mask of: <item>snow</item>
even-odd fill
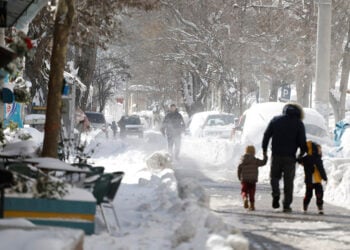
[[[85,151],[93,153],[89,162],[97,166],[105,166],[105,172],[124,171],[125,175],[119,190],[113,203],[121,226],[121,230],[111,235],[107,233],[101,217],[98,213],[96,220],[96,234],[84,237],[84,249],[90,250],[99,249],[186,249],[249,249],[249,242],[238,230],[224,223],[221,218],[211,212],[208,207],[210,203],[209,197],[204,188],[193,177],[197,167],[201,166],[203,178],[209,178],[219,183],[236,180],[236,169],[240,157],[244,151],[245,144],[240,144],[228,139],[184,136],[179,162],[171,162],[166,151],[166,140],[159,132],[147,130],[143,139],[131,137],[124,140],[99,137],[92,133],[84,135],[88,145]],[[328,153],[331,148],[325,147],[324,154],[324,163],[329,179],[325,186],[325,201],[350,209],[350,161],[343,158],[330,157]],[[320,230],[329,228],[331,224],[324,222],[309,222],[298,221],[274,223],[272,226],[279,230]],[[297,166],[297,171],[295,181],[295,195],[304,196],[304,176],[302,167]],[[259,178],[259,183],[269,183],[269,161],[266,166],[261,168]],[[72,198],[90,196],[82,190],[69,191]],[[180,169],[188,172],[188,176],[179,178],[176,173]],[[232,226],[238,223],[236,218],[232,216]],[[350,138],[346,137],[342,143],[349,143]],[[257,148],[257,156],[261,158],[260,148]],[[46,236],[37,234],[35,238]],[[232,203],[240,203],[235,199]]]
[[[67,82],[76,84],[77,87],[83,92],[85,92],[87,88],[86,85],[84,85],[77,76],[75,71],[72,73],[71,73],[64,71],[64,76],[67,81]]]
[[[25,141],[20,141],[9,143],[5,145],[4,144],[3,150],[0,151],[0,154],[4,156],[33,156],[38,148],[38,144],[33,140],[27,140]]]
[[[208,111],[206,112],[201,112],[197,113],[191,117],[191,122],[189,126],[189,131],[191,135],[196,136],[201,136],[202,130],[202,128],[208,116],[212,114],[218,114],[221,112],[215,111]]]
[[[250,108],[244,112],[245,120],[242,133],[240,139],[243,144],[247,144],[260,145],[262,140],[263,134],[268,124],[273,117],[282,114],[283,107],[285,106],[285,103],[277,102],[270,102],[264,103],[255,104]],[[328,134],[328,130],[325,122],[323,118],[316,110],[309,108],[304,108],[305,117],[303,121],[305,125],[307,136],[307,138],[315,141],[322,144],[326,143],[329,144],[330,142],[330,138]],[[324,134],[319,136],[315,136],[315,126]]]
[[[75,187],[68,187],[67,191],[69,192],[61,199],[66,200],[84,201],[95,201],[95,199],[92,194],[92,193],[84,189]]]
[[[43,124],[45,123],[46,115],[44,114],[28,114],[30,115],[26,115],[24,120],[25,120],[26,125],[27,124]]]
[[[75,167],[71,165],[59,160],[55,158],[45,157],[39,157],[35,158],[32,158],[24,160],[29,163],[33,163],[37,168],[52,170],[64,171],[71,172],[81,173],[86,172],[90,172],[87,170],[81,169],[77,167]]]
[[[22,219],[2,219],[0,222],[0,228],[1,232],[0,235],[1,249],[12,250],[25,250],[44,249],[48,246],[53,250],[71,249],[75,249],[77,243],[81,240],[83,236],[83,232],[79,230],[74,230],[66,228],[64,229],[60,229],[49,227],[37,227],[29,221]]]
[[[67,185],[67,194],[66,194],[60,199],[65,200],[78,201],[95,202],[96,200],[92,194],[92,193],[84,189],[76,187],[73,187],[69,185]],[[7,191],[6,196],[10,197],[25,198],[33,198],[33,194],[31,193],[22,193],[8,192]]]
[[[123,141],[100,138],[92,143],[91,147],[98,145],[91,159],[95,165],[105,166],[105,172],[124,171],[125,173],[120,189],[114,202],[121,227],[121,231],[114,236],[110,236],[103,232],[103,222],[100,226],[102,231],[97,230],[96,235],[85,237],[84,249],[113,249],[117,246],[121,249],[220,249],[222,245],[229,249],[248,249],[248,242],[238,231],[223,223],[221,219],[208,210],[209,199],[202,187],[191,178],[177,179],[173,168],[173,163],[169,163],[169,154],[164,150],[166,143],[160,132],[146,131],[144,141],[137,138],[128,138]],[[202,152],[202,156],[210,151],[210,146],[205,144],[206,148]]]

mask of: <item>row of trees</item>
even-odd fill
[[[276,100],[278,88],[283,84],[296,85],[298,101],[308,107],[311,102],[311,85],[314,78],[317,7],[316,0],[197,0],[189,1],[153,0],[121,1],[105,0],[101,1],[85,0],[74,1],[60,0],[70,4],[74,3],[75,18],[71,25],[70,39],[67,58],[72,69],[78,70],[78,76],[87,87],[88,92],[78,92],[77,103],[82,109],[88,108],[94,98],[100,111],[104,109],[107,100],[113,97],[116,92],[120,94],[133,84],[150,86],[157,90],[152,99],[165,107],[168,102],[181,98],[189,114],[206,109],[216,109],[239,114],[256,98],[259,86],[267,85],[269,89],[269,100]],[[345,98],[349,72],[349,52],[350,2],[346,0],[333,1],[332,34],[332,83],[331,100],[337,120],[343,117]],[[49,61],[52,51],[53,24],[55,19],[51,5],[40,12],[29,28],[29,35],[37,42],[37,52],[32,60],[28,61],[26,67],[26,74],[33,84],[32,95],[40,90],[44,104],[47,96],[49,77],[52,72]],[[96,89],[93,97],[90,90],[92,86]],[[139,7],[139,10],[124,7]],[[58,90],[57,83],[57,79],[54,84]]]
[[[305,106],[310,106],[312,102],[312,83],[315,78],[315,54],[317,27],[317,0],[281,0],[277,1],[267,0],[221,0],[217,1],[211,0],[175,1],[161,0],[162,8],[151,12],[147,16],[134,12],[122,19],[122,29],[132,33],[127,47],[130,52],[128,60],[132,72],[130,81],[134,84],[145,84],[166,87],[170,86],[177,93],[181,93],[187,110],[190,114],[204,109],[218,109],[239,114],[257,98],[259,86],[267,86],[269,90],[269,101],[277,100],[278,90],[283,84],[295,85],[298,102]],[[344,116],[345,99],[349,67],[347,60],[350,2],[345,0],[332,1],[332,38],[331,101],[337,121]],[[165,95],[163,101],[167,101],[171,96]]]
[[[42,155],[45,156],[57,157],[57,153],[58,149],[57,144],[60,128],[62,99],[61,98],[61,93],[63,85],[63,73],[65,69],[68,45],[70,51],[69,60],[74,60],[74,66],[69,68],[79,68],[78,75],[82,81],[86,84],[88,89],[94,74],[96,62],[97,48],[103,48],[111,37],[115,34],[114,30],[118,19],[115,16],[115,11],[123,8],[127,6],[142,8],[146,10],[156,6],[157,1],[147,0],[121,0],[116,2],[109,0],[100,1],[97,5],[95,1],[87,0],[83,0],[75,2],[74,0],[60,0],[57,4],[51,5],[41,11],[30,27],[29,33],[33,39],[37,40],[37,53],[33,60],[28,61],[26,68],[27,75],[33,84],[33,91],[38,91],[44,93],[43,97],[47,104],[44,144]],[[86,107],[88,95],[81,93],[77,99],[81,106]],[[68,43],[68,37],[71,32],[71,37],[69,45]],[[55,12],[49,11],[52,7],[57,10]],[[51,1],[52,4],[57,1]]]
[[[79,69],[78,75],[89,91],[91,86],[95,86],[94,97],[91,92],[78,93],[77,102],[84,110],[93,104],[103,111],[107,99],[113,97],[117,91],[122,96],[128,85],[152,85],[158,90],[153,101],[160,102],[164,106],[171,100],[183,98],[187,110],[190,114],[205,109],[218,109],[239,114],[257,98],[259,86],[267,86],[269,90],[269,100],[277,100],[278,89],[284,84],[290,84],[296,87],[298,102],[308,107],[312,102],[312,83],[315,77],[315,54],[317,11],[316,0],[282,0],[278,1],[266,0],[243,0],[231,1],[195,0],[190,2],[183,0],[175,1],[165,0],[142,7],[147,9],[156,5],[162,7],[148,12],[126,9],[120,11],[119,2],[105,0],[98,4],[93,1],[84,0],[76,3],[77,15],[73,27],[68,58]],[[348,67],[345,43],[348,39],[350,3],[345,0],[333,1],[332,34],[332,62],[330,98],[337,121],[344,116],[346,80]],[[30,27],[30,35],[37,39],[39,47],[35,59],[28,63],[27,73],[34,84],[33,93],[40,89],[45,93],[48,79],[48,62],[41,59],[50,57],[50,23],[53,19],[51,11],[44,9]]]

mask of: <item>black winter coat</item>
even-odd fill
[[[165,116],[162,127],[162,133],[167,135],[168,136],[172,137],[181,135],[181,133],[185,131],[185,124],[182,115],[177,111],[173,111],[175,112],[170,112]]]
[[[305,180],[304,180],[306,184],[312,184],[313,182],[313,177],[312,179],[315,169],[316,166],[318,170],[322,179],[326,181],[327,181],[327,177],[323,164],[322,160],[320,156],[310,155],[312,156],[306,155],[308,156],[303,157],[301,161],[301,164],[304,166]]]
[[[301,120],[302,116],[302,111],[300,107],[293,104],[289,104],[285,106],[283,111],[283,115],[277,116],[272,119],[264,133],[262,144],[263,151],[267,151],[268,146],[270,138],[272,138],[272,156],[284,156],[296,158],[296,150],[300,147],[302,156],[307,150],[306,143],[306,137],[304,124]]]

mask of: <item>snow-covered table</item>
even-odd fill
[[[47,157],[39,157],[37,158],[31,158],[23,160],[23,162],[34,164],[33,165],[38,168],[50,171],[60,171],[67,172],[84,173],[88,173],[91,171],[87,169],[82,169],[71,165],[59,160],[59,159]]]
[[[22,141],[10,143],[5,145],[3,149],[0,151],[0,155],[2,155],[8,157],[26,157],[35,155],[35,153],[38,148],[38,146],[34,141],[30,140],[25,140],[27,141]]]

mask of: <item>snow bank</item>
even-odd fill
[[[342,163],[335,159],[330,159],[327,161],[325,161],[326,171],[327,171],[329,180],[326,186],[325,191],[325,200],[331,203],[350,209],[350,165],[349,161],[346,163]]]
[[[170,168],[171,166],[171,155],[166,151],[157,151],[153,153],[146,159],[146,163],[149,169],[161,169]]]
[[[238,246],[242,249],[248,249],[248,244],[236,230],[223,223],[221,219],[209,211],[208,207],[209,199],[203,188],[191,178],[177,180],[172,166],[160,166],[159,162],[167,158],[167,153],[161,150],[157,150],[160,145],[164,146],[162,137],[157,133],[149,133],[144,140],[129,137],[123,141],[117,140],[101,141],[99,148],[95,150],[91,160],[97,165],[107,166],[105,172],[120,171],[126,172],[114,203],[121,227],[117,235],[109,236],[106,232],[101,218],[97,218],[97,226],[96,235],[85,237],[84,249],[125,249],[220,249],[221,244],[231,249]],[[219,243],[211,240],[217,236],[221,239]]]
[[[191,178],[186,178],[179,181],[179,196],[183,199],[185,212],[181,226],[175,232],[173,240],[173,245],[178,249],[249,249],[249,243],[238,231],[226,224],[217,216],[213,214],[208,210],[209,204],[209,198],[205,192],[204,188],[201,186]]]
[[[342,158],[329,158],[325,157],[323,160],[324,165],[327,175],[328,179],[327,183],[323,182],[324,194],[324,200],[332,204],[340,206],[345,208],[350,209],[350,159]],[[296,194],[300,196],[304,196],[305,189],[304,178],[304,173],[301,166],[297,168],[295,183],[296,189]]]
[[[78,249],[83,239],[84,235],[83,230],[76,230],[65,228],[46,227],[36,226],[27,220],[23,219],[2,219],[0,222],[0,235],[1,249],[12,250],[24,249],[26,250],[47,249],[48,247],[52,250],[63,250]]]
[[[157,173],[150,174],[142,171],[138,173],[139,177],[139,181],[137,185],[133,185],[123,184],[115,204],[121,225],[122,230],[117,236],[109,236],[104,233],[87,237],[85,239],[84,249],[115,249],[116,245],[120,249],[216,249],[223,244],[227,245],[231,249],[235,246],[239,245],[243,249],[248,249],[248,244],[237,231],[223,223],[221,219],[212,214],[204,204],[208,203],[208,199],[203,191],[197,192],[202,188],[196,185],[188,179],[178,186],[173,170],[169,169],[165,169]],[[217,234],[223,240],[217,244],[210,239]],[[179,188],[181,196],[177,191]]]

